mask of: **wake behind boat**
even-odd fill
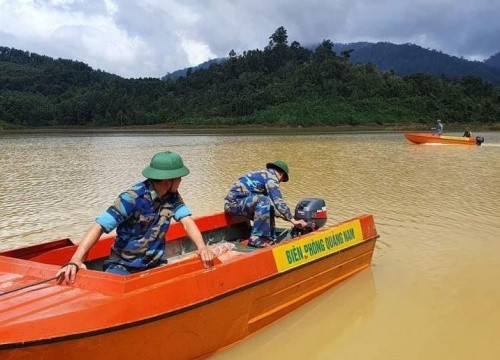
[[[410,141],[416,144],[436,144],[459,145],[481,145],[484,141],[484,137],[470,137],[472,138],[465,137],[449,136],[441,135],[426,133],[404,133],[404,136]]]
[[[276,229],[277,244],[259,250],[241,244],[250,236],[251,226],[247,219],[219,213],[195,219],[205,240],[217,255],[212,268],[206,270],[193,249],[180,223],[172,224],[167,233],[168,264],[127,276],[102,272],[102,261],[108,257],[114,236],[103,237],[90,251],[86,260],[87,269],[81,269],[73,285],[57,285],[52,278],[59,268],[70,260],[77,246],[68,238],[0,253],[0,359],[76,359],[107,358],[136,359],[140,358],[187,359],[207,356],[254,333],[352,275],[370,266],[377,236],[372,215],[363,215],[329,227],[321,228],[326,222],[326,209],[322,200],[305,198],[295,210],[314,225],[307,229]]]

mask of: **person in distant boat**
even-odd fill
[[[471,136],[471,132],[469,128],[466,128],[465,133],[464,131],[463,137],[465,137],[470,138]]]
[[[251,234],[248,245],[255,247],[265,247],[270,246],[273,242],[273,231],[271,221],[272,216],[276,215],[290,222],[294,225],[300,227],[306,227],[307,223],[303,220],[296,220],[283,198],[280,189],[280,182],[287,182],[289,179],[289,172],[288,165],[282,161],[267,163],[265,169],[249,173],[239,178],[231,187],[228,194],[225,198],[224,209],[226,213],[234,215],[241,215],[253,220],[253,224]]]
[[[436,135],[441,135],[444,129],[444,125],[440,119],[438,119],[435,127],[431,128],[431,130],[434,130]]]
[[[142,172],[146,180],[136,184],[126,191],[120,194],[113,204],[104,212],[96,218],[96,222],[84,236],[69,263],[61,268],[57,274],[61,282],[74,283],[78,269],[85,268],[84,260],[87,253],[104,232],[108,233],[116,228],[116,237],[108,259],[104,263],[104,270],[109,273],[125,275],[156,267],[162,263],[165,247],[165,236],[172,219],[181,223],[190,239],[196,246],[205,267],[211,267],[214,255],[206,246],[199,229],[191,216],[191,211],[184,202],[178,190],[182,177],[188,175],[189,171],[177,153],[167,151],[155,154],[146,168]]]

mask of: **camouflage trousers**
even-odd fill
[[[253,221],[251,236],[261,238],[272,238],[274,235],[274,206],[271,205],[271,201],[268,196],[257,194],[244,197],[226,199],[224,206],[225,212],[229,214],[245,216],[246,217]]]

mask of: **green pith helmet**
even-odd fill
[[[289,179],[289,169],[287,163],[286,163],[283,161],[278,160],[278,161],[271,162],[266,164],[266,168],[271,168],[279,170],[283,172],[284,172],[283,182],[287,182]]]
[[[154,155],[151,160],[150,165],[145,168],[142,172],[143,176],[149,179],[156,180],[163,180],[179,178],[185,176],[189,174],[188,167],[184,166],[181,156],[174,152],[167,151],[161,152]]]

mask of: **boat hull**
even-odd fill
[[[247,288],[176,314],[167,315],[165,318],[151,319],[142,324],[131,324],[124,328],[110,329],[103,333],[90,334],[82,334],[41,344],[25,344],[21,347],[8,350],[8,355],[0,353],[2,359],[58,359],[62,358],[81,359],[116,359],[157,358],[158,354],[162,354],[161,358],[170,359],[190,359],[208,355],[226,347],[256,332],[332,287],[339,282],[369,266],[375,240],[371,240],[356,248],[356,257],[345,254],[330,257],[317,262],[300,271],[294,271]]]
[[[463,137],[447,136],[434,134],[422,133],[404,133],[404,136],[410,141],[416,144],[437,144],[460,145],[481,145],[482,141],[479,141],[477,137],[471,138]]]
[[[145,275],[152,277],[146,284],[155,283],[155,287],[142,287],[140,283],[118,292],[111,293],[102,301],[93,299],[97,305],[94,310],[83,310],[81,314],[62,314],[58,317],[44,316],[18,323],[15,316],[25,304],[15,304],[15,297],[8,298],[15,308],[5,307],[5,316],[0,315],[0,359],[56,359],[121,358],[126,359],[149,358],[187,359],[207,356],[251,335],[347,278],[370,266],[377,235],[372,217],[368,215],[340,224],[335,227],[251,253],[238,256],[209,270],[184,270],[195,265],[195,260],[172,266],[181,276],[170,275],[164,283],[167,269],[156,269]],[[71,294],[71,287],[51,286],[64,293]],[[43,330],[45,320],[45,326],[60,327],[62,332]],[[136,307],[153,307],[149,315]],[[117,279],[116,275],[101,273],[97,275]],[[30,327],[33,331],[31,337],[24,334]],[[75,302],[74,306],[84,306],[84,302]],[[79,287],[86,286],[84,280]]]

